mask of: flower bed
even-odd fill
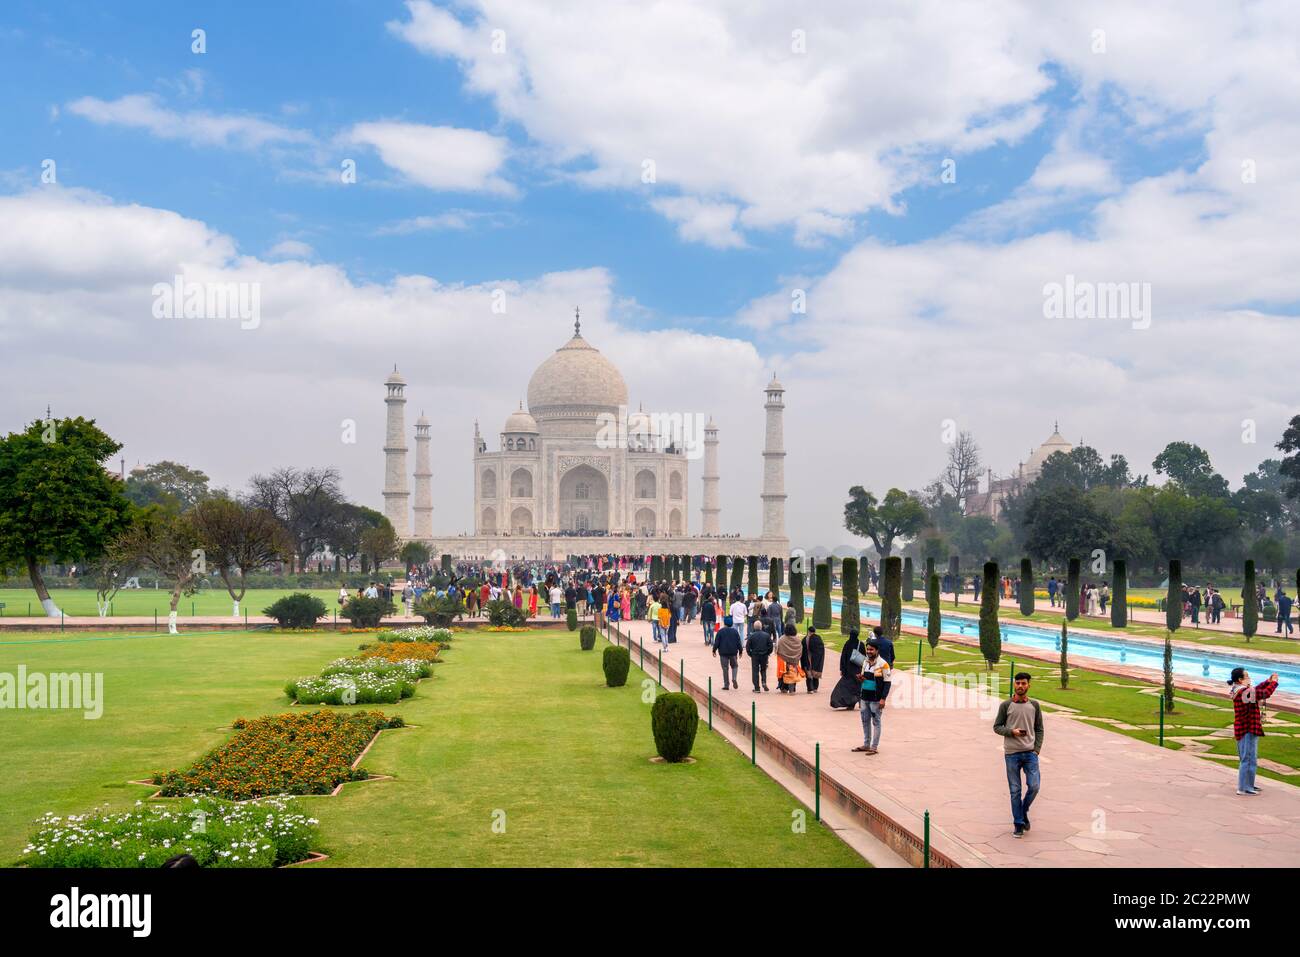
[[[351,766],[377,732],[383,728],[401,726],[401,718],[391,719],[376,711],[344,713],[321,710],[315,712],[266,716],[251,720],[237,719],[233,736],[184,771],[170,771],[153,777],[163,796],[211,794],[237,801],[279,794],[327,794],[343,782],[366,779],[366,771]]]
[[[286,684],[285,693],[292,700],[304,705],[319,704],[341,705],[395,703],[414,694],[416,682],[432,674],[431,660],[414,657],[405,657],[395,660],[386,657],[363,657],[337,659],[326,667],[319,676],[302,677]],[[416,648],[414,644],[405,644],[397,647]]]
[[[158,868],[169,858],[187,852],[203,867],[265,868],[283,865],[306,859],[317,836],[317,820],[302,813],[294,799],[281,795],[239,805],[207,796],[193,797],[179,805],[146,804],[138,800],[133,810],[114,812],[99,810],[86,814],[61,817],[48,813],[40,818],[19,863],[34,868]]]
[[[383,642],[435,642],[442,646],[447,646],[453,642],[453,632],[447,628],[428,626],[414,626],[406,628],[385,631],[376,636]]]
[[[362,649],[360,659],[382,659],[389,662],[420,661],[433,663],[441,660],[440,655],[441,646],[434,642],[382,642],[367,646]]]

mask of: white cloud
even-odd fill
[[[374,147],[385,164],[401,173],[411,182],[434,190],[455,191],[483,191],[512,195],[515,189],[498,175],[506,159],[507,141],[503,138],[473,130],[390,121],[358,123],[349,131],[349,140]]]
[[[158,138],[185,141],[195,146],[215,146],[254,149],[273,142],[304,143],[310,140],[308,134],[250,116],[212,113],[201,111],[179,112],[163,107],[155,96],[147,94],[131,94],[109,101],[89,96],[67,103],[68,112],[100,125],[110,125],[145,130]]]
[[[273,259],[299,259],[304,260],[311,259],[314,255],[313,246],[298,240],[286,239],[278,242],[268,250],[267,256]]]
[[[735,204],[721,203],[707,203],[691,197],[674,197],[652,200],[651,207],[678,224],[678,233],[683,240],[700,242],[718,249],[739,248],[745,245],[744,239],[735,228],[739,209]]]

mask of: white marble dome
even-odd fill
[[[1073,445],[1065,439],[1058,431],[1054,430],[1053,434],[1031,454],[1024,467],[1027,476],[1035,476],[1040,473],[1043,465],[1049,456],[1058,451],[1067,454],[1073,449]]]
[[[626,383],[618,369],[596,349],[586,342],[579,334],[575,335],[541,364],[532,375],[527,388],[527,404],[532,414],[560,408],[600,411],[616,411],[627,404],[628,394]]]
[[[533,416],[521,408],[508,417],[502,431],[506,433],[538,433],[539,429]]]

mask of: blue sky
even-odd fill
[[[129,458],[191,460],[234,487],[266,464],[264,450],[213,438],[233,416],[266,430],[298,461],[335,460],[359,500],[377,500],[379,461],[371,446],[321,452],[343,416],[377,427],[376,383],[395,361],[411,368],[415,402],[457,411],[435,425],[435,439],[457,447],[477,417],[491,436],[540,360],[567,335],[573,304],[583,305],[585,333],[619,362],[637,404],[711,414],[721,423],[737,530],[757,523],[757,396],[774,369],[789,389],[790,449],[817,467],[790,475],[792,517],[832,545],[841,523],[819,486],[920,487],[943,465],[938,423],[951,419],[977,436],[990,469],[1004,474],[1049,434],[1051,422],[1142,467],[1168,440],[1198,440],[1232,480],[1270,454],[1241,440],[1246,419],[1271,437],[1294,412],[1294,396],[1268,359],[1295,331],[1300,205],[1300,95],[1295,94],[1297,10],[1287,2],[1083,3],[1047,8],[1027,0],[985,6],[911,0],[816,5],[693,0],[515,3],[498,0],[379,2],[50,4],[12,0],[0,15],[0,209],[11,227],[0,239],[0,346],[26,349],[30,362],[11,379],[19,420],[51,405],[96,411],[127,442]],[[206,327],[159,328],[147,311],[150,284],[190,270],[262,283],[268,318],[252,336]],[[1046,324],[1042,290],[1065,278],[1150,285],[1154,323]],[[458,516],[469,496],[468,467],[451,465],[444,493]],[[510,291],[509,316],[486,310],[493,289]],[[57,184],[39,182],[44,159],[57,162]],[[339,182],[343,160],[358,164],[355,185]],[[866,427],[850,454],[826,454]],[[206,53],[191,52],[193,29],[206,30]],[[655,183],[639,179],[646,157],[658,164]],[[790,310],[793,290],[807,293],[807,313]],[[268,393],[281,396],[275,417],[262,415]],[[956,181],[941,178],[944,159],[956,160]]]

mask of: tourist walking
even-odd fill
[[[1290,636],[1293,630],[1291,615],[1293,604],[1292,598],[1279,588],[1277,603],[1277,632]]]
[[[1028,697],[1031,676],[1026,672],[1019,672],[1014,677],[1013,696],[1001,703],[994,722],[994,731],[1004,737],[1004,755],[1013,821],[1013,836],[1020,838],[1030,829],[1028,811],[1040,789],[1040,773],[1038,757],[1044,740],[1044,729],[1041,708],[1038,702]],[[1024,778],[1023,791],[1021,781],[1022,773]]]
[[[717,619],[717,608],[711,591],[706,589],[705,594],[701,597],[700,606],[700,618],[706,645],[712,644],[715,631],[715,623]]]
[[[748,612],[748,606],[739,592],[733,595],[731,604],[728,610],[736,628],[741,632],[742,640],[744,636],[744,625]]]
[[[1245,796],[1261,793],[1256,784],[1259,739],[1264,736],[1263,723],[1263,703],[1275,692],[1279,677],[1275,672],[1265,681],[1256,686],[1251,686],[1249,673],[1242,667],[1233,668],[1229,682],[1233,701],[1234,715],[1233,727],[1239,758],[1238,780],[1236,794]]]
[[[866,644],[865,655],[858,678],[860,684],[861,718],[864,736],[864,744],[852,750],[872,755],[877,754],[882,731],[882,718],[890,688],[890,666],[883,656],[877,640],[873,639]]]
[[[715,637],[712,653],[715,658],[720,658],[723,677],[723,690],[729,690],[733,687],[738,688],[738,666],[739,656],[742,650],[742,642],[738,631],[733,625],[731,617],[724,617],[724,625]]]
[[[801,659],[801,663],[806,675],[806,693],[817,693],[824,664],[825,648],[823,641],[814,627],[810,625],[804,640],[804,650]]]
[[[558,619],[561,617],[561,605],[564,600],[564,592],[557,582],[552,584],[549,590],[549,601],[552,619]]]
[[[1049,578],[1047,588],[1050,605],[1056,608],[1057,602],[1058,582],[1054,576]]]
[[[744,642],[745,651],[751,661],[751,673],[754,693],[760,692],[760,684],[763,692],[768,691],[767,676],[768,661],[774,648],[774,642],[771,634],[763,628],[759,628],[752,631]]]
[[[795,626],[788,624],[776,643],[777,665],[776,677],[779,693],[797,693],[796,685],[801,675],[800,663],[803,653],[803,643],[798,636]]]

